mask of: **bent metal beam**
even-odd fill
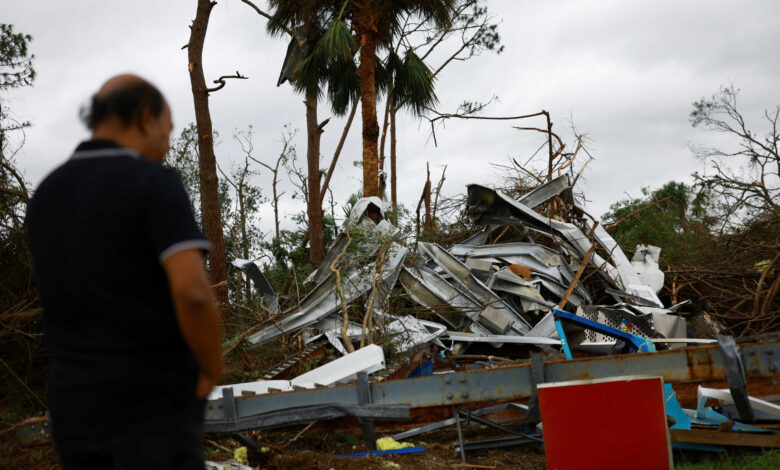
[[[526,399],[532,395],[531,365],[524,364],[502,367],[372,383],[370,387],[373,405],[409,405],[411,421],[377,423],[385,429],[402,429],[429,422],[441,416],[447,417],[453,406],[468,408]],[[673,385],[683,406],[695,407],[698,385],[723,388],[727,386],[723,356],[717,345],[708,345],[641,354],[620,355],[570,360],[545,362],[542,371],[545,382],[556,382],[630,375],[662,376],[665,382]],[[247,418],[277,410],[328,404],[358,405],[358,395],[354,384],[308,390],[273,393],[262,395],[234,397],[235,418]],[[780,364],[780,336],[763,342],[740,344],[747,381],[747,390],[750,395],[767,399],[780,398],[780,376],[777,371]],[[225,408],[221,400],[214,400],[207,404],[205,427],[208,433],[211,423],[220,422],[220,431],[224,432]]]

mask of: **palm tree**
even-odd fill
[[[396,130],[396,114],[402,107],[406,107],[414,116],[421,117],[426,110],[436,104],[437,98],[434,89],[434,75],[421,59],[411,49],[406,52],[403,61],[391,48],[385,62],[385,70],[389,77],[388,82],[388,102],[386,118],[390,121],[391,146],[390,157],[391,183],[391,199],[393,210],[393,223],[397,224],[397,207]]]
[[[315,266],[323,260],[323,216],[321,191],[320,150],[320,139],[326,122],[320,123],[317,116],[319,98],[322,93],[322,85],[328,83],[328,96],[336,114],[343,115],[349,104],[357,99],[357,82],[353,57],[358,47],[340,16],[325,29],[323,24],[330,19],[329,12],[311,2],[297,1],[270,1],[273,11],[268,28],[272,34],[290,33],[292,37],[277,85],[289,80],[296,90],[305,95],[307,139],[307,212],[309,224],[310,243],[309,258]]]
[[[309,92],[315,91],[314,82],[319,83],[327,65],[341,64],[348,70],[350,60],[344,60],[353,55],[357,46],[359,53],[359,64],[354,71],[358,80],[362,117],[363,157],[363,192],[365,196],[378,196],[378,144],[379,128],[377,120],[376,101],[378,91],[377,70],[381,68],[376,55],[378,49],[389,47],[392,40],[401,29],[401,19],[409,15],[415,15],[440,27],[444,27],[450,22],[455,0],[268,0],[274,13],[269,23],[269,30],[274,34],[291,27],[302,27],[309,31],[317,30],[316,25],[328,24],[312,53],[300,63],[297,75]],[[329,98],[337,97],[339,86],[334,89],[329,86]],[[345,87],[340,92],[351,96],[353,88]],[[336,79],[335,85],[344,84]],[[334,110],[338,110],[333,101]]]

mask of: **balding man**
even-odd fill
[[[203,252],[210,247],[195,221],[186,192],[176,172],[161,165],[168,148],[172,125],[171,112],[163,96],[153,85],[135,75],[121,75],[108,80],[91,99],[91,107],[81,116],[92,133],[91,141],[82,142],[68,160],[44,179],[28,206],[27,224],[36,277],[44,311],[45,341],[53,356],[46,387],[52,435],[63,469],[204,469],[201,439],[204,400],[223,372],[218,315],[203,264]]]

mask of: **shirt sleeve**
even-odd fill
[[[180,251],[191,249],[199,249],[207,252],[211,249],[211,245],[201,232],[195,219],[189,197],[178,174],[173,169],[160,167],[156,169],[148,180],[147,188],[146,209],[148,226],[147,231],[151,246],[161,264],[171,255]]]

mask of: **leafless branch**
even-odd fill
[[[240,0],[252,8],[260,15],[264,17],[269,20],[271,20],[272,16],[259,8],[254,3],[249,0]],[[295,33],[290,29],[284,26],[284,31],[292,37]]]
[[[248,77],[241,75],[237,70],[235,75],[228,75],[222,76],[212,82],[219,85],[205,90],[210,93],[217,91],[223,88],[226,84],[225,79],[247,79]]]

